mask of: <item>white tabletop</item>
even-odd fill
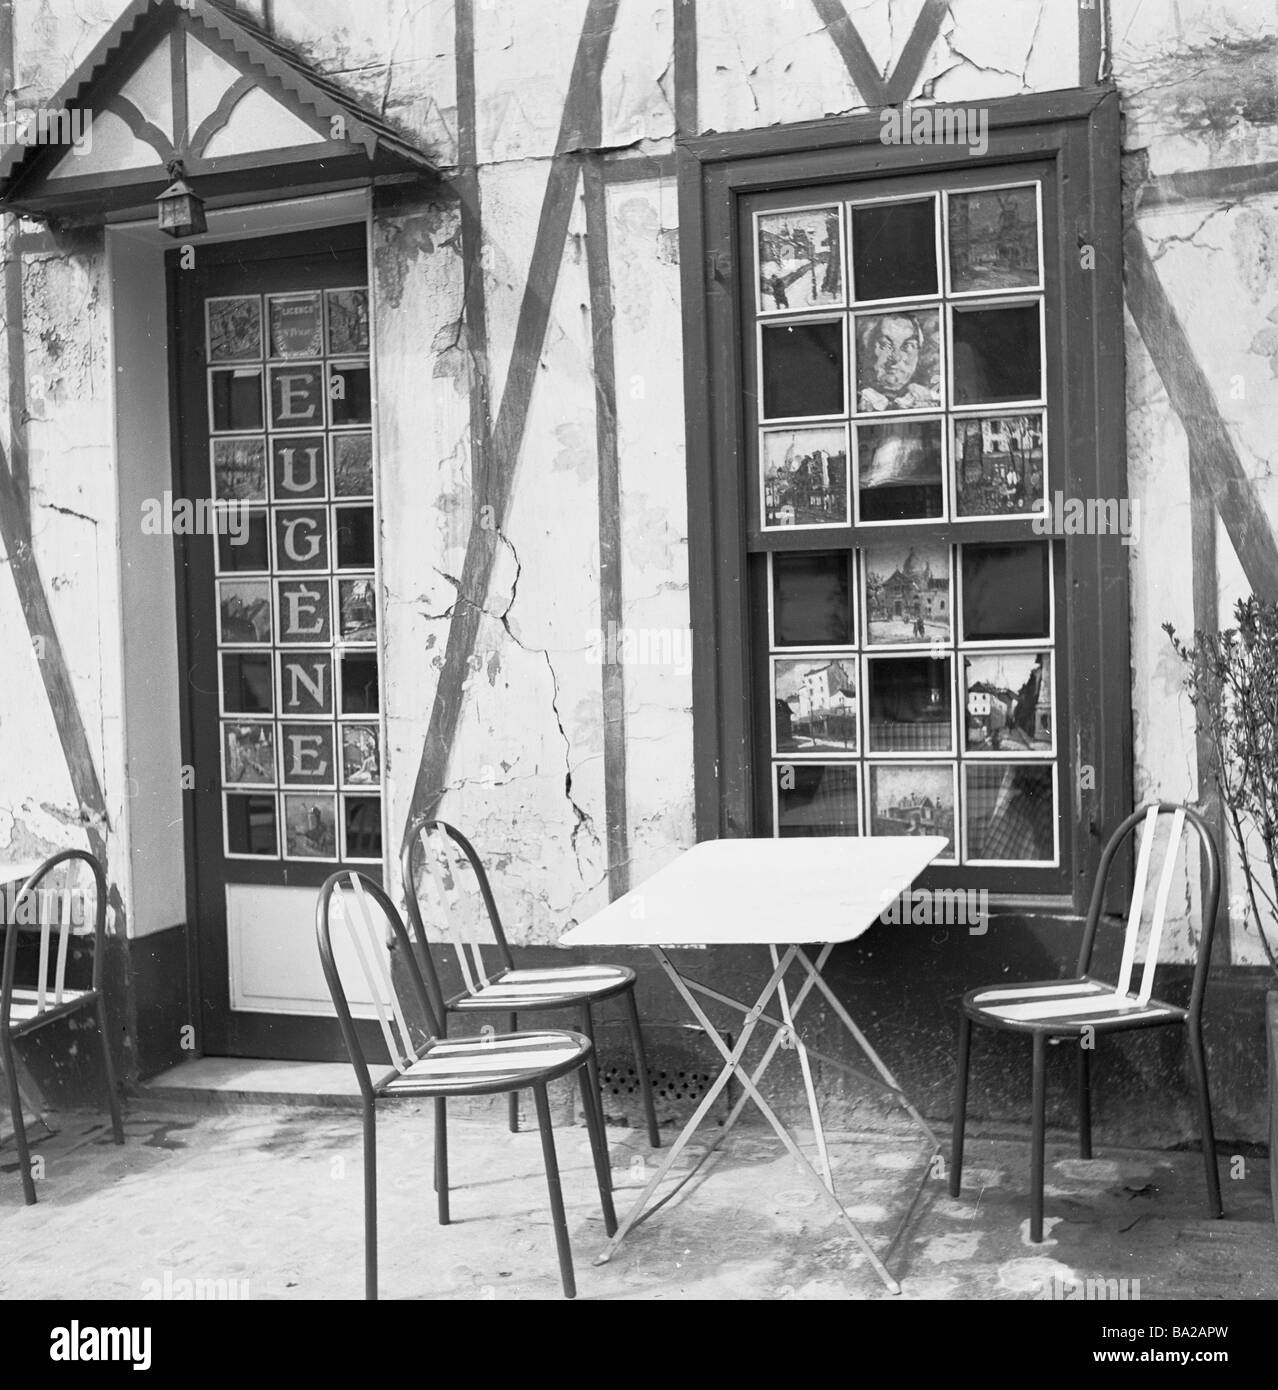
[[[866,931],[880,915],[946,847],[946,840],[937,836],[863,837],[821,837],[774,839],[722,839],[701,842],[560,939],[563,945],[635,945],[800,944],[851,941]]]

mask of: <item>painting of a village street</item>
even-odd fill
[[[849,521],[849,504],[846,431],[843,426],[765,432],[762,436],[764,527],[847,525]]]
[[[965,748],[967,752],[1051,752],[1053,747],[1053,725],[1051,655],[1045,652],[1014,652],[965,657]]]
[[[868,637],[871,644],[919,644],[949,639],[951,628],[951,595],[948,556],[942,546],[897,546],[871,548],[866,551],[865,584]]]
[[[805,659],[779,659],[774,662],[774,729],[775,751],[780,754],[852,753],[857,750],[858,696],[856,657],[818,657]]]

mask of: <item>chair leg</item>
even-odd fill
[[[106,1081],[108,1105],[112,1121],[113,1134],[115,1143],[120,1145],[124,1143],[121,1109],[107,1026],[107,1018],[103,996],[99,994],[96,1003],[96,1011],[99,1031],[102,1043],[104,1072]]]
[[[611,1171],[605,1132],[600,1113],[590,1093],[591,1085],[588,1069],[584,1066],[578,1069],[578,1077],[590,1140],[606,1233],[610,1237],[615,1234],[617,1224],[612,1195]]]
[[[440,1226],[449,1224],[449,1183],[448,1168],[446,1100],[442,1097],[437,1097],[435,1101],[435,1158],[434,1167],[438,1209],[438,1218]]]
[[[1209,1213],[1212,1218],[1220,1218],[1224,1215],[1220,1186],[1205,1058],[1200,1030],[1191,1024],[1187,1029],[1198,1113],[1207,1188]],[[1271,1163],[1278,1160],[1271,1156]]]
[[[548,1099],[544,1083],[537,1083],[533,1088],[541,1140],[563,1289],[566,1298],[574,1298],[576,1294],[575,1278],[569,1241]]]
[[[1085,1039],[1080,1038],[1078,1053],[1078,1101],[1079,1123],[1079,1158],[1086,1160],[1092,1159],[1091,1095],[1091,1065],[1092,1049],[1084,1045]]]
[[[8,1086],[11,1114],[26,1205],[36,1205],[37,1198],[25,1128],[16,1064],[11,1041],[0,1020],[0,1049]]]
[[[1045,1143],[1046,1033],[1036,1033],[1033,1038],[1031,1186],[1030,1240],[1040,1244],[1043,1239]]]
[[[366,1102],[364,1107],[363,1126],[365,1237],[366,1300],[376,1301],[378,1297],[377,1203],[376,1152],[376,1122],[374,1105]]]
[[[972,1022],[967,1013],[961,1013],[960,1018],[958,1046],[958,1062],[953,1114],[953,1124],[949,1182],[949,1193],[952,1198],[959,1197],[964,1154],[966,1105],[969,1073]]]
[[[647,1121],[649,1145],[653,1148],[661,1147],[660,1135],[657,1121],[651,1077],[648,1070],[641,1026],[634,987],[625,993],[635,1064]]]
[[[589,1003],[582,1003],[578,1009],[578,1027],[581,1033],[589,1039],[592,1045],[586,1064],[588,1069],[594,1108],[602,1128],[604,1117],[601,1084],[592,1011]],[[583,1109],[587,1103],[587,1096],[583,1091]]]
[[[509,1132],[514,1133],[519,1133],[519,1094],[516,1090],[509,1093],[508,1104],[508,1114]],[[512,1033],[518,1030],[518,1015],[512,1012],[507,1015],[507,1031]]]

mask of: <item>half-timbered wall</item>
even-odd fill
[[[1278,392],[1278,105],[1278,21],[1259,0],[1066,0],[575,0],[540,6],[513,0],[258,1],[245,9],[434,153],[447,175],[441,193],[378,197],[372,263],[381,447],[390,827],[397,833],[413,810],[440,808],[486,851],[512,939],[542,945],[694,839],[682,329],[675,153],[678,136],[811,120],[913,98],[971,102],[1115,81],[1125,110],[1128,468],[1143,527],[1131,554],[1134,797],[1197,795],[1197,748],[1161,623],[1184,629],[1213,622],[1244,587],[1278,591],[1277,496],[1270,466]],[[128,801],[148,790],[132,777],[122,700],[118,503],[110,392],[111,346],[101,233],[50,234],[28,223],[5,233],[0,433],[11,468],[1,487],[0,854],[89,840],[109,853],[119,926],[144,933],[175,925],[151,910],[136,921],[127,865]],[[123,8],[119,0],[23,0],[0,6],[0,68],[25,104],[49,98]],[[1234,962],[1258,963],[1254,934],[1236,923],[1227,940]],[[1179,893],[1182,923],[1197,891],[1187,875]],[[1184,927],[1168,949],[1185,956]]]

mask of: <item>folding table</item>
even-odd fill
[[[859,938],[946,846],[946,840],[937,836],[717,839],[700,843],[561,939],[569,946],[650,946],[675,988],[723,1058],[723,1068],[596,1263],[608,1261],[628,1232],[675,1193],[644,1210],[734,1074],[743,1088],[722,1129],[675,1191],[690,1180],[726,1137],[751,1099],[796,1161],[810,1175],[891,1293],[901,1291],[886,1265],[934,1169],[941,1144],[821,974],[835,945]],[[842,1205],[835,1188],[810,1065],[813,1058],[890,1091],[924,1133],[931,1146],[919,1184],[883,1258],[877,1255]],[[670,959],[669,948],[713,945],[767,945],[773,970],[753,1003],[749,1005],[682,972]],[[762,1095],[757,1086],[781,1046],[796,1050],[814,1131],[819,1173]],[[874,1076],[806,1045],[794,1022],[813,988],[822,996],[878,1073]],[[707,1017],[698,995],[742,1012],[742,1032],[731,1047]],[[759,1063],[749,1072],[741,1061],[760,1022],[774,1031]],[[792,993],[785,976],[797,962],[802,983]],[[779,1016],[765,1012],[775,994]]]

